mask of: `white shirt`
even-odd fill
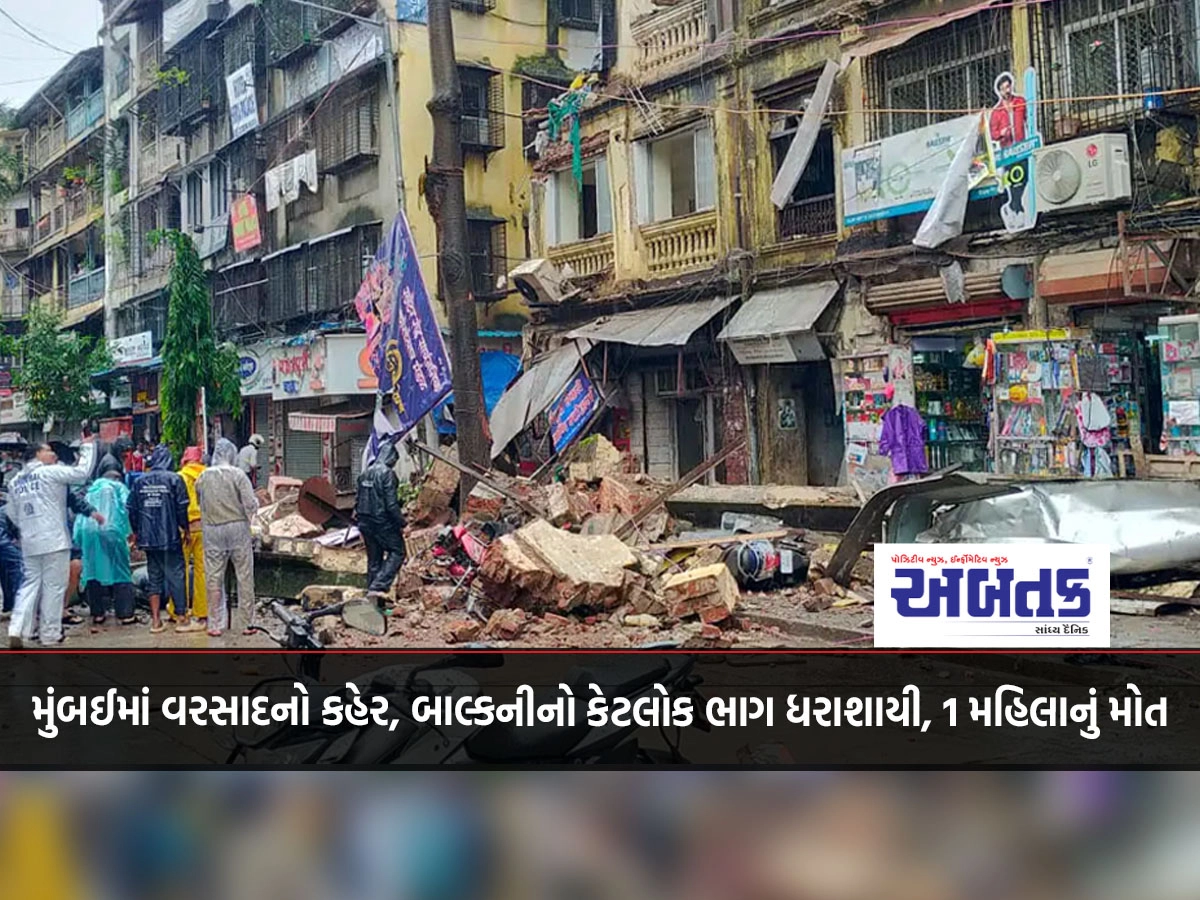
[[[254,471],[258,468],[258,457],[257,448],[252,444],[247,444],[239,451],[238,458],[238,466],[248,475],[252,475]]]

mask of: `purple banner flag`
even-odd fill
[[[355,298],[356,309],[367,331],[367,350],[382,401],[381,415],[376,416],[369,455],[374,458],[381,440],[400,440],[452,390],[450,363],[423,279],[413,238],[404,214],[400,212],[383,240]]]

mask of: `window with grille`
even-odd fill
[[[561,26],[593,30],[599,28],[600,20],[599,0],[557,0]]]
[[[223,337],[241,329],[258,325],[262,322],[265,272],[261,262],[249,262],[216,271],[212,279],[214,325]]]
[[[377,160],[379,153],[379,116],[378,93],[374,88],[333,105],[321,122],[318,137],[318,156],[321,172],[337,173],[364,163]]]
[[[837,229],[836,206],[836,162],[832,130],[825,125],[820,131],[806,166],[785,207],[776,211],[777,235],[779,239],[834,234]],[[770,140],[774,171],[778,172],[794,139],[802,117],[802,111],[809,94],[793,94],[771,102],[772,107],[781,112],[771,113]]]
[[[238,70],[248,63],[252,64],[256,72],[261,69],[263,61],[261,34],[259,26],[260,19],[255,11],[235,17],[225,24],[222,42],[225,74],[229,74]]]
[[[497,287],[499,280],[507,277],[507,264],[505,222],[492,219],[473,219],[468,222],[468,237],[471,265],[472,291],[476,299],[485,299],[505,296],[505,287]]]
[[[495,0],[451,0],[451,7],[465,12],[479,14],[483,14],[495,8]]]
[[[1155,96],[1156,92],[1184,88],[1197,83],[1197,11],[1190,0],[1131,0],[1064,0],[1045,9],[1033,32],[1033,52],[1044,95],[1065,101],[1050,105],[1043,114],[1044,130],[1059,138],[1124,122],[1131,115],[1188,98]]]
[[[997,75],[1011,68],[1011,12],[1006,8],[974,15],[917,37],[896,48],[871,57],[874,85],[871,105],[880,110],[874,117],[875,138],[881,138],[906,132],[992,106],[995,101],[993,84]]]
[[[503,84],[500,73],[475,67],[460,66],[459,70],[462,98],[461,131],[463,147],[486,151],[498,150],[504,146]]]

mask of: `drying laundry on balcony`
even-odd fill
[[[265,172],[265,186],[266,210],[271,211],[279,207],[281,203],[292,203],[300,198],[301,184],[306,185],[313,194],[318,190],[319,184],[316,151],[310,150],[305,153]]]

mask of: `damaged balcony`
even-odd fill
[[[555,172],[548,178],[544,195],[545,232],[548,258],[559,267],[569,266],[576,276],[589,277],[612,271],[615,261],[611,192],[606,155],[600,155],[584,162],[579,183],[569,168]]]
[[[687,70],[703,61],[710,34],[708,4],[703,0],[693,0],[648,15],[631,24],[631,33],[638,47],[635,70],[644,83],[655,82]]]
[[[660,138],[637,142],[634,146],[637,204],[646,273],[653,278],[670,277],[710,267],[720,259],[721,251],[716,204],[716,178],[715,151],[711,124],[705,121]]]

